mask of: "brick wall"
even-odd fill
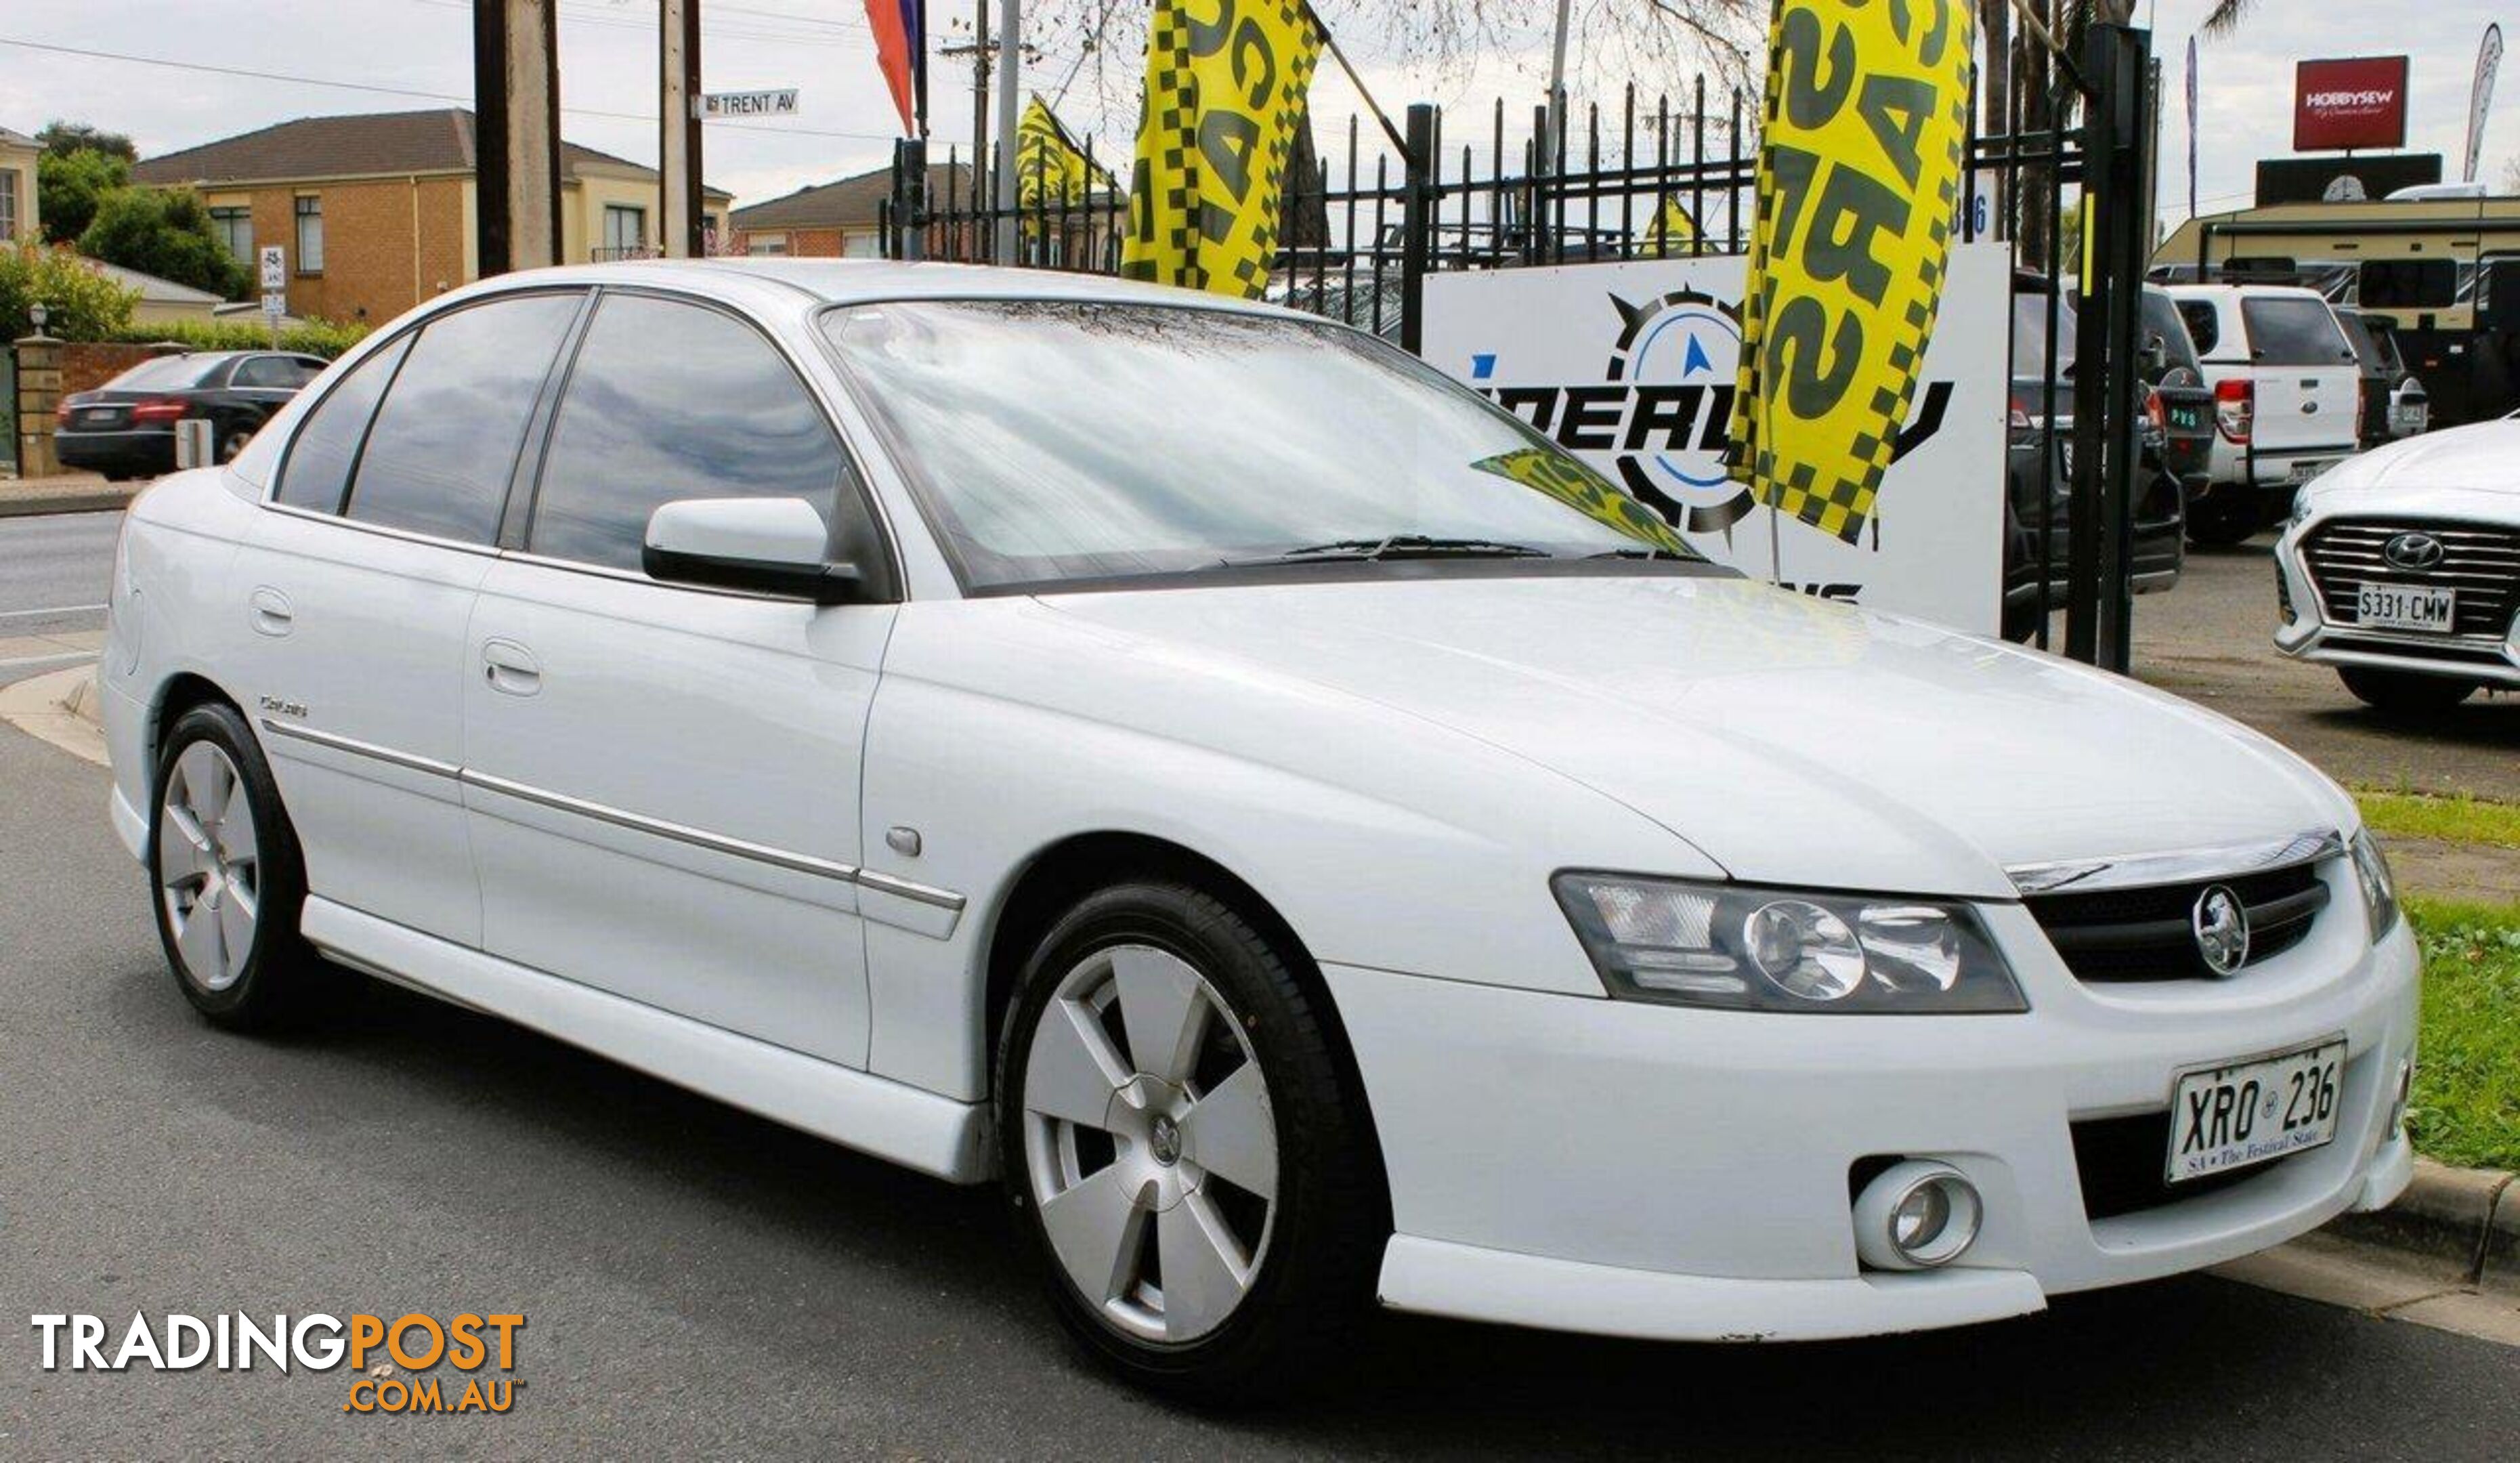
[[[465,180],[459,176],[385,179],[255,188],[248,193],[255,248],[278,246],[287,249],[291,271],[287,291],[290,312],[302,317],[382,324],[423,300],[466,281]],[[308,194],[321,200],[326,254],[322,274],[304,274],[296,241],[295,199]],[[212,190],[214,206],[239,202],[232,192]]]
[[[68,393],[94,389],[138,363],[161,352],[159,348],[146,344],[111,343],[68,343],[62,347],[63,392]]]

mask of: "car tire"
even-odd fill
[[[256,427],[248,425],[231,428],[218,441],[216,462],[223,465],[233,461],[252,441]]]
[[[2262,526],[2258,505],[2252,493],[2224,483],[2186,505],[2185,531],[2191,543],[2210,548],[2234,548],[2255,534]]]
[[[231,1029],[257,1029],[283,1023],[303,1009],[302,989],[315,959],[298,933],[298,918],[305,892],[302,858],[272,773],[244,717],[229,706],[212,702],[185,711],[164,736],[156,773],[147,862],[158,934],[174,979],[188,1001],[207,1019]]]
[[[1005,1188],[1062,1329],[1089,1358],[1138,1386],[1210,1405],[1244,1403],[1299,1386],[1342,1353],[1341,1339],[1368,1308],[1389,1223],[1367,1108],[1334,1048],[1326,1014],[1295,972],[1299,959],[1230,902],[1192,885],[1160,881],[1120,884],[1086,896],[1049,929],[1029,954],[998,1042],[995,1093]]]
[[[2364,667],[2339,667],[2339,677],[2350,693],[2370,707],[2383,711],[2405,713],[2447,711],[2468,699],[2480,687],[2478,682],[2418,673]]]

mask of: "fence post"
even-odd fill
[[[2094,25],[2086,40],[2085,70],[2095,90],[2086,101],[2084,271],[2086,287],[2080,308],[2076,413],[2077,480],[2071,497],[2067,656],[2124,674],[2131,663],[2134,514],[2138,490],[2138,364],[2147,206],[2142,194],[2150,128],[2147,118],[2146,49],[2144,34],[2120,25]]]
[[[18,443],[17,466],[20,477],[28,479],[52,476],[61,472],[55,439],[55,412],[62,393],[61,341],[37,333],[16,341]]]
[[[1407,156],[1404,160],[1404,188],[1401,345],[1414,354],[1421,349],[1424,277],[1428,263],[1433,187],[1435,108],[1428,104],[1412,104],[1406,115]]]

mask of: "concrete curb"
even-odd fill
[[[67,477],[37,480],[0,480],[0,518],[50,514],[122,510],[146,482],[110,482],[98,477]]]
[[[92,662],[0,687],[0,719],[34,737],[99,766],[110,766],[95,685],[98,666]]]
[[[2409,1187],[2390,1209],[2376,1213],[2342,1216],[2328,1226],[2329,1232],[2348,1240],[2447,1263],[2464,1274],[2465,1282],[2488,1292],[2508,1291],[2520,1297],[2520,1184],[2510,1172],[2456,1167],[2419,1159]]]

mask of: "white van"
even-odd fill
[[[2169,289],[2192,337],[2206,380],[2216,393],[2217,434],[2209,467],[2210,486],[2188,509],[2188,534],[2202,544],[2234,545],[2289,512],[2294,489],[2357,450],[2362,377],[2351,343],[2324,297],[2311,289],[2269,285],[2180,285]]]

